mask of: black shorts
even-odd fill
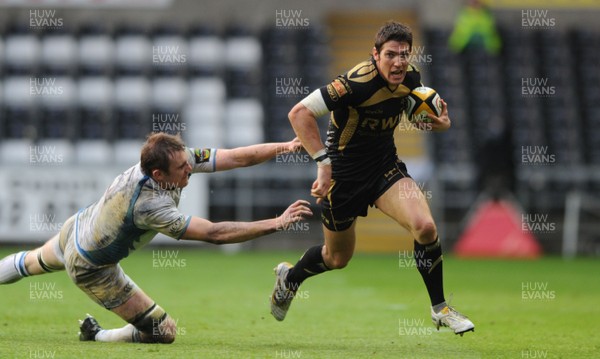
[[[375,201],[389,189],[394,183],[403,178],[411,178],[404,163],[397,158],[396,161],[390,163],[375,175],[370,177],[366,182],[359,182],[343,181],[332,179],[330,188],[327,197],[323,199],[321,206],[322,210],[321,217],[322,222],[330,231],[342,231],[348,229],[356,219],[357,216],[367,216],[368,206],[373,206]]]

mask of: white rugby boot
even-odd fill
[[[453,330],[455,334],[459,334],[462,336],[465,332],[472,331],[474,332],[474,324],[465,316],[460,313],[450,306],[446,306],[437,313],[431,307],[431,312],[432,320],[437,329],[439,330],[440,326],[448,327]]]
[[[285,280],[289,272],[293,265],[287,262],[280,262],[274,269],[276,280],[271,297],[271,314],[279,321],[283,321],[288,311],[295,294],[295,292],[288,288]]]

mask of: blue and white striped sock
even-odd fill
[[[29,275],[25,267],[25,257],[28,251],[22,251],[17,253],[9,255],[0,261],[0,284],[8,284],[13,283]]]

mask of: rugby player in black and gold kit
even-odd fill
[[[432,320],[437,327],[448,326],[458,335],[474,329],[473,322],[446,304],[443,291],[442,254],[435,224],[425,197],[409,175],[403,162],[397,157],[393,134],[407,106],[406,97],[412,89],[422,86],[419,71],[408,62],[412,46],[412,32],[406,25],[396,22],[387,22],[377,33],[371,58],[307,96],[290,111],[289,119],[304,147],[317,163],[319,172],[310,192],[322,206],[322,219],[325,243],[308,249],[295,266],[283,261],[275,269],[277,279],[271,299],[271,312],[277,320],[284,320],[297,289],[306,278],[334,269],[344,268],[352,257],[355,245],[355,225],[357,216],[366,216],[368,207],[375,206],[413,234],[416,264],[430,296]],[[435,131],[445,131],[451,126],[446,103],[442,101],[442,114],[438,117],[430,115],[426,123],[417,124],[420,128]],[[331,112],[326,144],[321,141],[316,118]]]

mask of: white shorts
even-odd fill
[[[124,272],[119,264],[115,264],[103,266],[94,265],[85,260],[77,251],[75,247],[75,234],[74,230],[75,216],[71,216],[64,224],[61,229],[58,242],[59,246],[57,256],[65,265],[65,269],[74,283],[94,301],[107,309],[112,309],[123,304],[133,296],[140,289]]]

